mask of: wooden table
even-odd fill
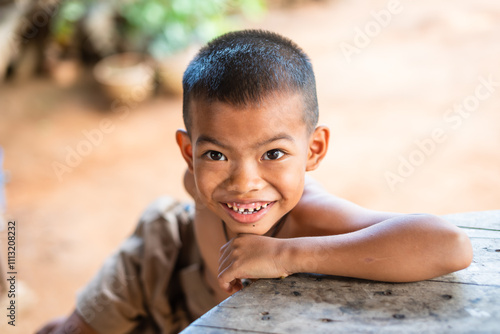
[[[470,267],[464,270],[430,280],[413,283],[383,283],[372,281],[337,277],[303,274],[290,276],[285,279],[261,279],[224,301],[190,325],[182,333],[186,334],[205,333],[346,333],[428,333],[500,333],[500,210],[447,215],[443,217],[463,228],[471,239],[474,250],[474,260]]]

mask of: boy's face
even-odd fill
[[[303,192],[305,171],[315,169],[326,152],[328,137],[328,128],[318,127],[313,134],[309,134],[303,118],[303,103],[301,94],[281,94],[265,98],[263,102],[254,106],[237,107],[221,102],[206,103],[202,101],[191,101],[190,112],[192,124],[190,138],[184,130],[177,133],[177,139],[182,153],[194,175],[199,200],[224,221],[229,229],[235,233],[249,233],[263,235],[285,214],[297,204]]]

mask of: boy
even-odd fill
[[[186,131],[178,130],[175,138],[188,167],[184,180],[186,189],[195,201],[195,208],[164,199],[145,212],[135,233],[103,267],[98,275],[79,296],[76,311],[66,320],[46,326],[40,333],[66,333],[77,327],[80,333],[177,332],[189,322],[242,287],[241,279],[283,277],[300,271],[394,282],[406,282],[428,279],[467,267],[472,259],[470,240],[459,229],[437,217],[424,214],[405,215],[368,210],[329,194],[318,184],[305,176],[305,172],[317,168],[328,149],[329,128],[317,126],[318,112],[314,75],[309,59],[293,42],[276,34],[262,31],[240,31],[221,36],[203,48],[188,66],[183,78],[184,92],[183,113]]]

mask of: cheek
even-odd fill
[[[284,169],[281,170],[274,175],[273,174],[273,178],[275,186],[284,198],[287,200],[294,202],[294,206],[298,201],[302,194],[304,183],[304,167],[300,164],[293,164]]]
[[[299,202],[297,201],[301,198],[304,185],[304,174],[302,173],[298,173],[295,175],[291,175],[287,178],[286,183],[287,190],[290,195],[290,199]]]
[[[202,161],[200,164],[195,164],[195,179],[196,185],[201,196],[205,198],[211,198],[213,193],[220,183],[223,178],[224,171],[219,169],[207,167]]]

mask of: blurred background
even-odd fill
[[[310,56],[316,72],[321,123],[332,128],[329,156],[313,175],[332,193],[375,210],[442,214],[500,208],[500,4],[496,1],[436,1],[258,0],[60,0],[18,1],[0,0],[0,198],[2,274],[6,274],[6,221],[17,220],[17,309],[16,328],[7,325],[7,317],[0,321],[0,333],[30,333],[53,317],[68,314],[73,309],[76,291],[90,279],[108,254],[132,231],[142,210],[155,198],[164,194],[188,200],[181,183],[185,166],[174,140],[175,129],[182,128],[181,76],[192,54],[206,41],[226,31],[245,28],[260,28],[275,31],[295,40]],[[0,306],[3,310],[9,301],[4,295]]]

